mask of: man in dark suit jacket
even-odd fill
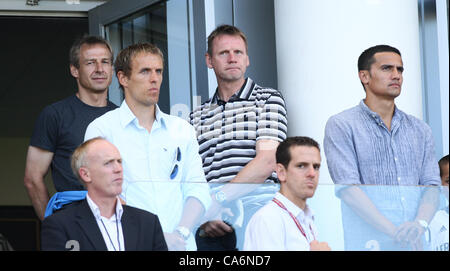
[[[121,204],[118,196],[122,190],[122,162],[120,154],[116,147],[102,138],[94,138],[83,143],[75,150],[72,159],[72,168],[76,176],[84,182],[88,192],[85,200],[75,202],[43,220],[41,235],[42,243],[42,250],[168,250],[159,220],[157,216],[149,212]]]

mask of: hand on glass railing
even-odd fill
[[[418,223],[420,222],[414,221],[412,222],[408,221],[397,227],[395,234],[395,240],[400,243],[403,247],[407,247],[409,244],[413,250],[423,250],[422,238],[425,228]]]
[[[169,251],[185,251],[186,249],[186,243],[184,239],[177,233],[175,231],[174,233],[170,233],[164,232],[165,241],[166,241]]]
[[[328,244],[327,242],[320,242],[316,240],[312,240],[314,241],[310,242],[310,250],[313,251],[331,251],[331,249]]]
[[[217,237],[225,235],[228,232],[232,232],[233,230],[231,226],[223,221],[223,220],[227,221],[229,218],[234,216],[230,208],[224,207],[219,203],[213,199],[212,203],[205,215],[206,221],[200,228],[200,236],[202,237],[206,236],[211,237]]]
[[[223,236],[227,233],[233,232],[233,228],[228,224],[221,220],[215,220],[213,221],[207,221],[209,222],[203,224],[200,228],[200,234],[199,232],[200,237],[206,237],[204,236],[211,237],[219,237]]]

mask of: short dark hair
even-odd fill
[[[164,67],[164,57],[162,52],[156,45],[146,42],[141,43],[133,44],[122,50],[119,53],[114,64],[115,72],[117,77],[118,71],[122,71],[127,78],[129,78],[131,74],[132,69],[131,67],[132,61],[135,56],[140,53],[147,53],[160,56]],[[123,90],[122,84],[120,87]]]
[[[401,54],[399,50],[391,46],[387,45],[377,45],[367,49],[359,56],[358,61],[358,72],[365,70],[370,71],[371,66],[375,61],[374,55],[377,53],[386,52],[392,52],[397,54],[401,56]],[[361,82],[362,85],[365,91],[365,85]]]
[[[131,74],[131,64],[134,57],[138,54],[143,52],[151,54],[160,56],[164,66],[164,57],[162,51],[155,45],[147,42],[141,43],[133,44],[122,50],[119,53],[114,64],[116,74],[121,70],[128,78]]]
[[[399,50],[391,46],[387,45],[377,45],[367,49],[359,56],[358,61],[358,71],[365,70],[370,70],[371,65],[375,62],[375,60],[374,56],[376,53],[385,52],[392,52],[397,54],[401,56],[401,54]]]
[[[113,51],[109,43],[103,38],[98,36],[93,36],[85,35],[75,41],[70,50],[69,55],[69,60],[70,64],[78,69],[80,68],[80,62],[79,64],[80,56],[80,52],[82,45],[86,44],[87,45],[92,45],[101,44],[108,48],[111,54],[111,63],[113,63],[114,56],[113,55]]]
[[[293,146],[302,146],[313,147],[317,148],[320,153],[320,147],[318,143],[313,139],[309,137],[297,136],[295,137],[289,137],[278,145],[276,153],[276,162],[281,164],[286,168],[287,168],[290,162],[291,158],[290,148]]]
[[[221,35],[223,35],[240,36],[243,40],[244,41],[247,53],[248,53],[248,44],[247,39],[245,35],[241,30],[234,26],[230,25],[221,25],[216,28],[216,29],[212,31],[208,37],[208,46],[207,51],[208,55],[212,56],[213,46],[213,42],[215,38]]]
[[[438,163],[439,165],[440,171],[440,175],[442,178],[442,168],[445,164],[449,164],[449,156],[447,153],[447,155],[441,158]]]

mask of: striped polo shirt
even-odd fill
[[[241,89],[230,98],[228,102],[220,100],[217,89],[213,97],[194,110],[190,115],[190,122],[195,128],[199,145],[199,153],[202,159],[204,172],[208,182],[217,182],[222,183],[231,181],[247,163],[251,161],[256,155],[256,142],[261,139],[268,139],[280,142],[287,138],[287,113],[284,100],[280,92],[274,89],[261,87],[248,77]],[[276,172],[273,172],[265,182],[277,182]]]

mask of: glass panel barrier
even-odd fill
[[[321,242],[327,242],[333,251],[366,251],[435,250],[449,250],[448,242],[449,238],[448,187],[400,186],[379,186],[319,184],[313,197],[308,199],[307,203],[314,215],[314,224],[318,234],[316,238]],[[168,181],[143,181],[127,182],[122,194],[128,205],[147,210],[158,215],[170,250],[197,250],[196,239],[207,238],[205,233],[198,229],[203,222],[221,219],[233,227],[236,239],[232,238],[226,242],[236,242],[237,250],[244,250],[245,233],[249,220],[259,209],[269,203],[279,190],[279,184],[227,184],[227,194],[233,194],[235,199],[231,200],[227,199],[223,205],[219,205],[216,200],[218,191],[224,189],[224,184],[210,183],[185,183],[176,179]],[[182,220],[193,225],[191,233],[185,247],[178,244],[170,237]],[[205,204],[209,206],[206,216],[202,208],[197,208]],[[274,231],[283,231],[283,228],[270,228]],[[196,198],[195,202],[187,200],[187,194],[189,199]],[[416,242],[410,241],[417,238]]]

